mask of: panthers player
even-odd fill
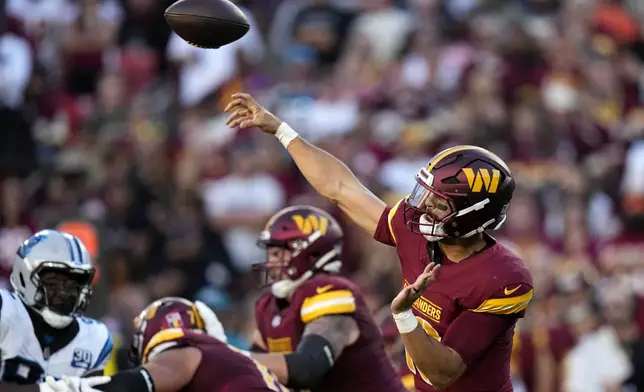
[[[206,331],[201,315],[193,303],[181,298],[167,297],[154,302],[141,312],[135,321],[136,330],[131,349],[131,359],[139,367],[129,370],[119,372],[110,377],[93,377],[82,379],[75,377],[63,379],[68,388],[60,388],[55,384],[54,392],[211,392],[288,392],[265,367],[252,359],[247,352],[243,352],[226,344],[221,325],[213,314],[214,320],[219,326],[216,332]]]
[[[52,230],[42,230],[26,240],[18,249],[10,279],[13,290],[0,290],[0,358],[2,371],[0,375],[0,390],[4,392],[25,392],[37,390],[39,386],[35,384],[43,381],[47,375],[59,378],[64,375],[74,376],[90,373],[101,373],[112,351],[112,339],[105,325],[81,315],[88,304],[92,293],[92,282],[95,271],[85,246],[78,238],[69,234]],[[39,388],[47,390],[45,382]]]
[[[405,391],[395,370],[387,356],[379,329],[372,317],[356,285],[337,275],[342,265],[340,259],[343,236],[342,230],[334,218],[320,209],[307,206],[299,206],[283,209],[270,218],[259,238],[259,244],[267,250],[267,261],[256,266],[271,286],[271,290],[260,297],[256,305],[256,319],[259,333],[255,345],[268,354],[254,353],[254,358],[268,367],[288,388],[339,392],[360,390],[396,392]]]
[[[276,137],[285,146],[308,181],[319,193],[336,203],[354,222],[379,241],[397,248],[406,287],[392,304],[392,311],[406,348],[408,366],[415,375],[415,388],[422,392],[448,387],[450,391],[511,391],[510,358],[514,328],[518,318],[522,317],[533,295],[531,274],[521,259],[485,232],[502,226],[516,184],[509,168],[500,158],[483,148],[472,146],[457,146],[441,152],[416,174],[416,185],[412,192],[391,208],[362,185],[344,164],[326,152],[308,143],[286,124],[256,103],[250,95],[234,94],[226,110],[231,113],[227,123],[230,127],[257,128]]]

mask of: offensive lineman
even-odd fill
[[[260,270],[272,288],[258,299],[255,311],[259,337],[256,333],[255,345],[267,354],[253,353],[253,358],[267,366],[288,388],[338,392],[364,390],[375,392],[401,392],[405,390],[386,353],[380,331],[372,317],[357,286],[350,281],[337,275],[342,265],[340,259],[343,236],[342,229],[334,218],[324,211],[310,206],[296,206],[283,209],[271,217],[259,237],[258,244],[267,250],[267,262],[254,266]]]
[[[446,388],[450,392],[511,391],[510,358],[515,321],[522,316],[533,296],[532,277],[523,260],[484,232],[489,229],[498,229],[504,221],[515,186],[510,169],[500,158],[483,148],[472,146],[457,146],[441,152],[416,174],[416,185],[412,192],[391,208],[362,185],[344,164],[326,152],[308,143],[285,123],[256,103],[249,94],[234,94],[226,110],[231,114],[226,123],[231,127],[257,128],[276,137],[284,145],[307,180],[319,193],[336,203],[354,222],[379,241],[397,248],[403,272],[405,287],[392,303],[392,312],[406,348],[408,366],[415,375],[415,388],[423,392]]]
[[[43,382],[46,376],[60,377],[64,375],[75,376],[86,374],[102,374],[102,370],[109,358],[112,348],[112,338],[105,325],[95,320],[83,317],[82,313],[88,304],[92,294],[92,282],[95,271],[88,253],[82,242],[76,236],[53,230],[44,230],[35,234],[24,242],[17,251],[10,280],[13,290],[0,290],[0,362],[2,371],[0,375],[0,392],[50,392],[48,384]]]
[[[66,378],[54,385],[54,392],[247,392],[288,392],[288,389],[279,383],[266,367],[249,357],[249,354],[226,344],[223,328],[211,310],[209,316],[214,318],[215,327],[212,323],[206,327],[198,310],[193,303],[182,298],[167,297],[158,300],[146,307],[135,320],[136,329],[131,349],[131,360],[139,365],[137,368],[119,372],[110,377]],[[217,329],[214,333],[211,328]]]

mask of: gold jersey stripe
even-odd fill
[[[474,312],[482,312],[496,314],[502,314],[506,315],[520,312],[526,309],[533,296],[533,288],[530,291],[520,296],[506,298],[490,299],[483,302]]]
[[[181,329],[177,328],[171,328],[169,329],[165,329],[160,331],[154,335],[147,345],[144,350],[143,357],[143,363],[147,362],[147,358],[151,350],[155,347],[163,343],[178,339],[185,335]]]
[[[305,299],[300,311],[300,315],[303,322],[307,323],[315,319],[326,315],[351,313],[356,310],[355,298],[350,290],[336,290],[313,296]]]
[[[414,375],[412,374],[407,374],[401,378],[401,381],[403,385],[407,390],[411,391],[415,389]]]
[[[388,228],[392,238],[394,242],[394,244],[397,244],[397,242],[395,234],[393,228],[392,221],[395,215],[397,210],[404,199],[400,199],[395,205],[389,212],[388,215]]]
[[[310,322],[318,318],[328,315],[346,314],[353,313],[356,309],[355,301],[351,303],[339,304],[335,305],[325,306],[324,308],[320,308],[314,311],[301,315],[301,318],[304,323]]]
[[[293,352],[293,348],[292,341],[290,337],[286,337],[282,338],[278,338],[274,339],[270,338],[267,338],[267,343],[269,353],[280,353],[287,354]]]

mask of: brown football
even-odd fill
[[[231,43],[243,37],[248,31],[250,27],[248,19],[240,9],[228,0],[179,0],[166,9],[165,14],[166,21],[174,32],[191,45],[203,48],[217,48]]]

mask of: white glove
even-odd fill
[[[39,385],[40,392],[102,392],[99,390],[92,387],[108,383],[111,379],[111,377],[104,376],[90,377],[88,378],[72,377],[63,376],[61,380],[57,380],[51,376],[47,376],[45,382],[40,384]]]
[[[223,326],[216,315],[213,310],[201,301],[195,301],[195,305],[205,325],[205,330],[208,335],[217,339],[224,343],[227,343],[227,338],[225,334]]]

